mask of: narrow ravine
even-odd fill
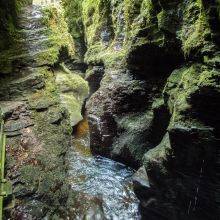
[[[11,58],[16,60],[15,65],[19,72],[15,77],[16,86],[19,86],[18,94],[10,91],[9,100],[4,97],[1,103],[5,110],[7,115],[6,119],[5,130],[10,138],[7,145],[11,147],[14,143],[22,145],[19,150],[14,151],[8,147],[8,154],[15,158],[18,165],[8,164],[8,175],[14,183],[15,190],[21,199],[26,198],[24,204],[16,206],[15,218],[30,219],[35,215],[41,216],[45,208],[40,208],[39,198],[43,198],[41,192],[39,196],[34,195],[37,188],[27,192],[23,189],[24,192],[22,196],[19,187],[25,188],[24,181],[25,176],[20,179],[20,175],[16,176],[20,169],[27,175],[26,166],[32,165],[35,167],[39,166],[42,173],[41,161],[37,159],[39,154],[44,154],[42,147],[44,144],[48,152],[45,157],[43,166],[51,172],[48,168],[50,161],[47,161],[47,154],[56,160],[55,151],[60,157],[67,148],[67,155],[64,159],[67,165],[68,181],[63,177],[57,176],[60,182],[56,184],[71,185],[69,191],[65,192],[69,198],[73,202],[65,211],[69,213],[68,216],[71,219],[95,218],[93,219],[139,219],[138,202],[133,190],[132,180],[131,180],[134,170],[112,160],[99,156],[93,156],[90,151],[89,140],[89,130],[88,123],[85,119],[77,126],[77,130],[72,139],[72,143],[63,150],[58,136],[61,131],[55,130],[60,127],[62,130],[62,115],[65,113],[57,107],[51,92],[55,91],[59,89],[57,98],[61,99],[61,106],[65,108],[69,113],[72,126],[78,123],[81,119],[80,113],[81,109],[75,103],[79,103],[79,96],[83,94],[82,90],[83,80],[79,81],[79,88],[81,92],[78,96],[74,82],[81,79],[77,75],[72,73],[66,68],[54,67],[53,54],[57,42],[50,41],[53,34],[42,22],[43,16],[42,7],[34,5],[24,8],[22,13],[19,18],[19,24],[21,35],[19,42],[22,49],[16,56]],[[56,76],[48,83],[48,76],[44,75],[42,81],[38,82],[35,78],[36,72],[43,70],[47,70],[50,75]],[[42,191],[46,190],[48,184],[51,184],[45,173],[45,186],[43,186]],[[37,94],[32,94],[32,90],[35,85],[34,82],[43,86],[36,89]],[[13,81],[9,81],[10,84],[5,83],[5,89],[10,89]],[[54,143],[59,144],[56,149],[52,139],[53,135],[57,136]],[[57,186],[53,183],[44,194]],[[53,169],[52,178],[57,175],[54,166]],[[15,106],[14,99],[14,95],[19,102]],[[33,173],[34,177],[28,177],[34,180],[39,178]],[[19,128],[15,127],[15,123],[18,123]],[[16,111],[18,111],[16,118],[14,117]],[[39,148],[36,153],[34,147]],[[62,173],[66,171],[60,167]],[[34,131],[36,127],[40,131]],[[51,82],[54,87],[50,88]],[[35,206],[39,207],[36,212]],[[42,183],[37,183],[40,187]],[[42,98],[40,92],[42,89]],[[23,82],[27,87],[23,86]],[[36,180],[40,182],[43,180]]]
[[[2,135],[6,136],[5,162],[2,154],[0,161],[2,176],[0,182],[0,198],[3,203],[3,219],[8,220],[161,220],[219,220],[220,212],[220,119],[219,115],[220,101],[220,0],[174,0],[170,1],[158,0],[0,0],[0,120],[3,130]],[[12,188],[6,197],[4,177]]]

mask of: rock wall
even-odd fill
[[[26,5],[31,4],[32,1],[30,0],[11,0],[9,1],[5,0],[1,0],[0,3],[0,47],[0,51],[3,50],[9,46],[9,45],[14,43],[14,36],[17,24],[16,22],[16,18],[21,8],[21,7]]]
[[[64,19],[61,9],[48,7],[43,10],[35,6],[27,6],[21,5],[20,11],[16,12],[16,16],[11,15],[14,20],[15,34],[13,37],[13,43],[9,42],[5,34],[3,38],[8,44],[0,54],[0,109],[2,113],[5,124],[4,130],[7,136],[7,153],[6,176],[13,184],[14,205],[5,211],[5,218],[10,219],[66,219],[74,197],[70,191],[70,187],[67,174],[68,166],[66,159],[66,155],[71,144],[72,127],[76,125],[82,118],[81,111],[84,100],[88,95],[88,83],[80,76],[84,74],[77,65],[72,64],[73,72],[67,68],[65,63],[72,62],[76,57],[74,50],[74,44],[70,35],[67,30],[67,25]],[[8,20],[4,21],[9,25]]]
[[[13,43],[13,35],[12,37],[15,27],[16,21],[15,17],[17,16],[16,11],[15,1],[7,1],[1,0],[0,3],[0,43],[0,51],[6,48],[12,43]]]
[[[70,31],[76,43],[85,48],[84,61],[88,66],[86,76],[93,90],[91,96],[86,105],[91,133],[91,147],[94,153],[104,155],[136,167],[142,167],[134,178],[136,192],[141,201],[141,206],[144,219],[218,219],[220,194],[219,189],[219,119],[218,111],[220,106],[219,67],[220,54],[219,49],[219,29],[220,25],[219,14],[219,1],[185,0],[178,1],[174,0],[165,1],[161,0],[86,0],[82,1],[72,0],[63,0]]]

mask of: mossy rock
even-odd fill
[[[71,94],[61,94],[60,97],[62,106],[67,109],[67,110],[69,114],[71,126],[74,126],[78,124],[83,118],[81,113],[81,109],[82,107],[78,100]]]
[[[89,90],[88,84],[82,77],[77,74],[73,73],[67,73],[62,71],[58,71],[57,73],[56,71],[56,83],[61,93],[72,93],[72,95],[76,97],[81,104],[82,104],[83,100],[88,96]]]
[[[219,91],[218,81],[219,79],[219,74],[217,69],[212,68],[199,64],[192,64],[194,65],[184,67],[180,69],[174,71],[168,79],[164,92],[164,96],[169,108],[172,115],[172,120],[176,121],[183,117],[192,117],[192,113],[191,113],[194,102],[192,98],[195,94],[199,93],[206,88],[209,90],[210,94],[215,91]]]
[[[81,112],[84,101],[88,96],[89,94],[89,89],[88,82],[84,80],[81,76],[76,73],[72,72],[63,64],[62,64],[60,68],[56,71],[56,84],[60,93],[60,98],[62,106],[67,109],[68,114],[69,113],[71,125],[74,126],[83,119]]]

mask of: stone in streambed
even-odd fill
[[[133,175],[132,179],[133,179],[134,187],[137,191],[140,188],[148,188],[150,187],[149,178],[148,178],[146,170],[144,166],[140,167],[142,168],[139,168],[137,172]]]

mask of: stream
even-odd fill
[[[139,219],[138,206],[138,200],[134,193],[131,178],[134,172],[131,168],[129,168],[122,164],[100,156],[92,156],[89,147],[89,131],[87,121],[85,120],[79,124],[77,131],[73,139],[73,143],[68,158],[70,165],[69,176],[72,190],[74,191],[79,199],[79,203],[82,202],[82,197],[90,200],[89,204],[94,210],[94,205],[103,211],[105,219],[122,220],[129,220]],[[83,204],[76,204],[75,213],[79,215],[79,220],[81,213],[85,211],[80,209],[82,209]],[[86,204],[86,209],[88,209]]]

